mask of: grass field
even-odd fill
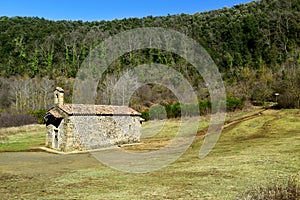
[[[227,117],[228,123],[225,127],[219,140],[215,147],[209,155],[202,159],[198,157],[203,140],[203,136],[199,134],[185,154],[172,164],[157,171],[143,174],[136,174],[126,173],[114,170],[100,163],[89,154],[73,155],[58,155],[41,152],[26,152],[8,153],[2,151],[13,151],[26,150],[44,143],[44,133],[42,129],[24,132],[20,131],[17,135],[8,131],[0,144],[0,171],[0,199],[131,199],[239,199],[243,193],[258,187],[265,187],[276,181],[283,181],[292,176],[296,178],[299,184],[300,168],[300,110],[265,110],[262,114],[247,118],[242,118],[255,112],[234,113]],[[147,151],[159,148],[166,144],[179,126],[176,120],[166,121],[162,129],[161,122],[147,122],[144,126],[145,130],[160,129],[162,130],[156,135],[142,139],[143,145],[127,147],[123,150],[132,151]],[[199,127],[199,133],[208,126],[208,119],[204,118]],[[35,158],[38,163],[32,162]]]
[[[35,147],[37,147],[45,144],[45,125],[25,125],[27,126],[20,127],[16,127],[6,128],[0,129],[0,152],[7,151],[27,151]]]

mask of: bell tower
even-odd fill
[[[64,90],[60,87],[56,87],[54,93],[54,104],[58,106],[62,106],[64,103]]]

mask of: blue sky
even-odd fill
[[[222,8],[223,6],[231,7],[234,5],[249,2],[252,0],[104,0],[106,1],[98,0],[0,0],[0,16],[25,16],[44,17],[45,19],[56,20],[81,20],[85,21],[104,20],[122,19],[124,18],[137,17],[139,18],[151,15],[154,16],[165,16],[169,14],[179,14],[183,13],[190,14]]]

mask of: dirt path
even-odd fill
[[[270,112],[266,109],[260,109],[255,112],[233,120],[226,121],[223,126],[223,131],[228,129],[232,129],[237,125],[242,122],[255,118],[260,116],[266,112]],[[197,135],[197,139],[201,138],[205,135],[207,134],[208,128],[206,128],[198,132]],[[275,110],[274,112],[276,112]]]
[[[225,123],[223,127],[223,129],[226,129],[231,128],[240,123],[246,121],[260,116],[267,111],[266,109],[262,109],[260,110],[259,110],[254,113],[247,115],[244,116],[237,119],[231,120],[230,120],[226,122]]]
[[[79,169],[93,167],[100,164],[92,155],[88,154],[64,155],[60,155],[43,152],[5,152],[0,154],[0,175],[7,174],[27,175],[30,176],[42,175],[45,176],[58,174]]]
[[[43,152],[5,152],[0,154],[0,200],[15,199],[31,199],[33,198],[26,195],[32,195],[36,197],[47,197],[47,194],[54,192],[47,189],[54,184],[53,181],[63,175],[77,170],[91,168],[101,165],[91,154],[83,154],[61,155]]]

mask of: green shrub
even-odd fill
[[[46,113],[46,110],[42,109],[38,109],[40,110],[30,110],[26,113],[32,115],[37,119],[38,123],[42,124],[43,122],[44,124],[44,117]]]
[[[240,99],[236,97],[228,97],[226,102],[226,106],[228,111],[234,111],[238,109],[242,109],[244,104],[245,99],[244,101],[244,99]]]
[[[177,104],[172,105],[172,111],[174,115],[174,119],[175,118],[181,117],[181,106],[178,102]]]
[[[174,118],[173,107],[173,106],[169,104],[165,106],[167,117],[168,119],[173,118]]]
[[[181,105],[181,115],[184,116],[190,117],[197,116],[201,113],[199,113],[199,108],[197,104],[183,104],[185,105]]]
[[[201,115],[206,115],[210,113],[211,111],[211,102],[207,100],[200,100],[198,106],[199,104],[199,110]]]
[[[145,110],[147,111],[142,111],[141,113],[141,117],[146,121],[148,121],[150,118],[149,110]]]
[[[160,105],[154,105],[156,106],[152,106],[149,112],[150,116],[149,115],[150,119],[154,120],[152,119],[165,119],[167,116],[166,111],[164,107]]]

